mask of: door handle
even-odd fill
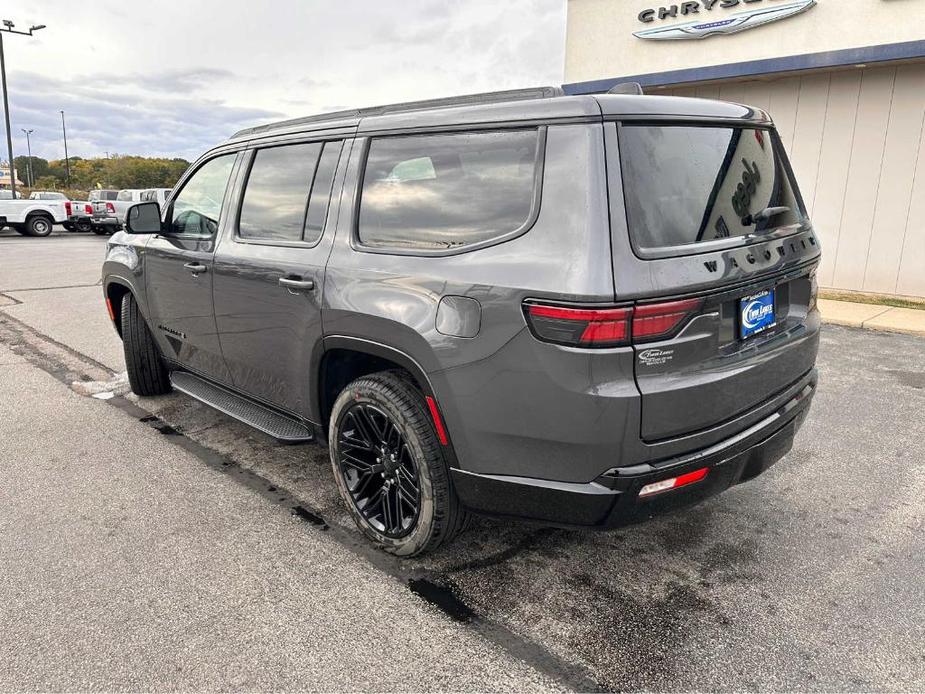
[[[207,271],[207,267],[202,264],[194,262],[184,264],[184,268],[189,270],[191,273],[195,274],[202,273]]]
[[[310,279],[306,280],[295,278],[281,277],[279,280],[279,284],[290,289],[301,289],[310,290],[314,289],[314,281]]]

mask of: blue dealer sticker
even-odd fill
[[[772,328],[776,325],[775,306],[775,290],[766,290],[756,294],[744,297],[739,300],[740,330],[740,338],[744,339]]]

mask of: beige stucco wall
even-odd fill
[[[717,6],[710,12],[643,24],[636,18],[643,9],[679,4],[679,0],[568,0],[565,83],[739,62],[751,60],[925,39],[925,0],[819,0],[815,7],[799,15],[740,33],[697,40],[667,41],[647,41],[634,37],[632,31],[700,19],[719,19],[746,8],[772,4],[786,0],[763,0],[759,3],[726,10]]]
[[[823,259],[818,278],[823,287],[924,297],[925,293],[925,63],[889,67],[858,69],[764,81],[737,82],[683,89],[666,89],[658,93],[722,99],[756,105],[771,112],[790,156],[801,191],[823,245]]]

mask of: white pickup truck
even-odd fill
[[[143,189],[124,189],[119,191],[115,199],[100,200],[93,203],[93,215],[92,220],[93,230],[99,234],[107,233],[111,234],[122,228],[128,208],[134,204],[142,201]]]
[[[71,203],[65,200],[18,200],[0,200],[0,227],[9,226],[22,235],[42,237],[50,235],[54,224],[63,224],[68,221],[70,212],[67,208]]]

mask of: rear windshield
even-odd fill
[[[805,213],[784,154],[775,133],[766,129],[666,125],[662,126],[624,124],[620,131],[620,149],[626,209],[630,232],[635,245],[639,250],[657,250],[752,234],[802,222]]]

